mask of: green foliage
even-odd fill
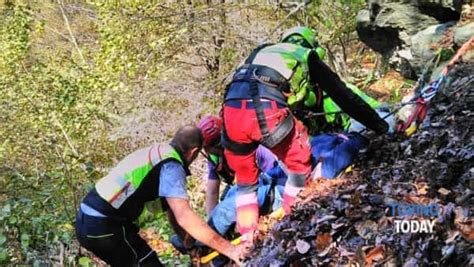
[[[435,53],[438,58],[438,61],[441,62],[445,62],[449,60],[454,56],[455,52],[452,48],[446,48],[442,47],[437,50],[436,53]]]
[[[407,95],[411,90],[416,83],[416,81],[406,79],[408,80],[404,80],[402,86],[397,87],[395,90],[392,90],[389,98],[388,103],[393,104],[400,103],[405,95]]]
[[[107,88],[107,80],[97,75],[93,69],[81,66],[69,58],[52,57],[55,59],[46,62],[30,54],[32,45],[31,32],[37,25],[30,14],[30,10],[24,6],[16,5],[9,9],[5,10],[1,19],[1,35],[5,37],[0,40],[0,84],[2,95],[0,135],[2,139],[0,153],[2,176],[0,183],[6,198],[2,203],[2,213],[0,223],[8,238],[8,249],[2,249],[2,260],[28,261],[35,257],[38,250],[48,250],[49,244],[71,243],[73,234],[72,225],[79,199],[86,187],[80,188],[79,184],[85,185],[100,177],[92,162],[108,163],[104,159],[113,146],[107,140],[107,133],[103,123],[107,121],[108,116],[103,108],[104,92]],[[87,149],[92,143],[98,149],[92,151]],[[22,251],[20,255],[14,251]]]
[[[82,197],[115,162],[134,149],[154,141],[161,142],[167,140],[179,125],[193,121],[205,113],[217,113],[226,78],[240,61],[261,41],[275,41],[285,28],[306,21],[318,30],[323,43],[336,47],[338,38],[351,35],[355,24],[351,18],[363,1],[314,2],[306,11],[297,12],[277,28],[290,10],[283,10],[277,5],[250,3],[229,3],[214,4],[208,1],[192,1],[163,2],[135,1],[92,1],[60,5],[54,1],[28,1],[28,5],[12,0],[0,7],[0,170],[0,264],[31,264],[39,261],[48,264],[58,264],[57,257],[65,247],[68,255],[61,255],[66,265],[90,266],[94,264],[89,257],[78,257],[78,245],[74,237],[73,227],[75,214]],[[173,233],[163,214],[159,215],[145,213],[139,222],[142,227],[153,227],[164,241]],[[204,217],[202,180],[193,177],[188,184],[193,207]],[[159,253],[169,265],[189,262],[189,257],[176,257],[170,248]]]
[[[148,204],[138,219],[137,225],[143,228],[152,228],[155,232],[156,236],[160,238],[159,242],[165,242],[169,241],[171,237],[174,233],[165,213],[161,212],[156,212],[161,209],[156,204],[156,202],[148,203]],[[191,262],[189,256],[183,255],[177,255],[174,249],[170,245],[163,250],[161,250],[158,254],[161,262],[165,264],[173,266],[178,265],[187,265]]]
[[[0,56],[0,69],[5,72],[11,75],[14,75],[16,70],[22,65],[18,64],[25,58],[27,50],[29,46],[29,37],[31,17],[27,15],[23,6],[16,6],[12,9],[6,10],[4,13],[4,17],[0,23],[1,27],[0,32],[2,39],[0,44],[0,48],[2,52]]]
[[[338,39],[343,37],[345,41],[354,31],[356,24],[355,17],[358,11],[364,7],[366,1],[362,0],[353,1],[351,0],[339,0],[330,2],[322,1],[317,1],[312,5],[310,7],[307,15],[310,21],[309,25],[318,30],[320,41],[322,44],[333,46],[339,42]]]
[[[79,266],[84,267],[90,267],[92,266],[91,262],[92,262],[90,258],[86,257],[81,257],[78,262],[79,264]]]

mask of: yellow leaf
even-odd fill
[[[71,224],[67,223],[65,224],[63,224],[62,227],[67,230],[73,230],[74,228]]]

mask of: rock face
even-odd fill
[[[430,44],[439,41],[456,23],[460,18],[463,1],[459,0],[445,1],[420,1],[369,1],[368,9],[360,11],[357,17],[357,31],[360,39],[375,51],[381,53],[390,66],[401,72],[403,76],[414,79],[421,73],[425,64],[434,57],[435,51],[430,51]],[[458,40],[455,44],[459,46],[462,45],[462,40],[466,40],[473,35],[472,25],[468,24],[459,29]]]
[[[455,29],[454,30],[454,43],[458,46],[460,46],[467,41],[468,41],[471,36],[473,36],[474,32],[474,22],[471,22],[471,23],[458,27]]]
[[[419,74],[427,63],[428,62],[435,57],[435,53],[436,51],[430,48],[430,45],[436,43],[442,39],[447,31],[457,23],[455,21],[451,21],[446,23],[433,25],[428,27],[425,29],[418,32],[410,38],[411,45],[409,49],[408,57],[403,57],[409,65],[405,67],[408,68],[410,65],[416,73],[414,74]],[[400,55],[400,52],[397,53]],[[402,53],[401,56],[404,56]]]

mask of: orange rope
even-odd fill
[[[462,45],[460,49],[459,48],[457,52],[455,55],[441,73],[444,77],[448,72],[449,68],[453,66],[465,52],[474,48],[474,37],[471,37],[470,40],[469,40]]]

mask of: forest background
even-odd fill
[[[176,1],[19,1],[5,0],[0,6],[0,264],[49,264],[89,266],[98,262],[90,254],[80,249],[74,237],[74,217],[82,197],[118,161],[133,150],[151,143],[168,141],[178,126],[195,122],[205,114],[217,114],[221,104],[223,89],[231,71],[255,47],[264,42],[276,42],[284,30],[297,25],[306,25],[318,30],[319,43],[328,51],[327,63],[345,79],[392,101],[399,100],[402,91],[410,87],[411,82],[406,82],[392,72],[388,79],[375,82],[386,70],[376,54],[359,42],[355,31],[357,11],[366,5],[364,0],[308,1],[200,1],[196,0]],[[176,253],[167,242],[171,232],[164,216],[147,213],[142,216],[139,223],[145,229],[142,233],[160,253],[160,257],[168,264],[186,264],[189,259]],[[193,176],[187,184],[193,207],[203,216],[205,162],[201,157],[193,167]]]

